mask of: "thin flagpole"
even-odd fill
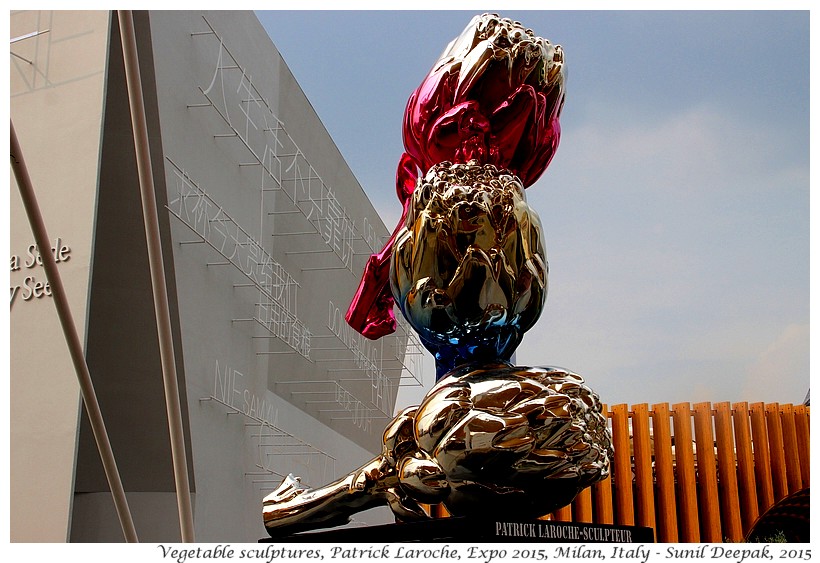
[[[162,251],[157,208],[140,72],[132,13],[127,10],[117,10],[118,15],[135,146],[153,293],[158,333],[175,483],[176,487],[181,536],[182,542],[194,542],[193,516],[177,376]]]
[[[42,260],[59,318],[79,382],[82,396],[97,445],[125,539],[129,543],[139,542],[99,405],[81,344],[54,256],[50,251],[50,241],[16,134],[13,123],[10,121],[10,160],[24,205]]]

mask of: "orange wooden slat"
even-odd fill
[[[715,403],[714,417],[716,441],[718,453],[719,486],[723,536],[733,542],[738,542],[743,539],[736,468],[735,449],[731,418],[731,405],[727,402]]]
[[[606,524],[614,524],[612,498],[612,480],[611,475],[607,478],[594,484],[592,488],[592,492],[594,513],[594,522]],[[608,417],[606,405],[602,405],[602,415],[606,418]],[[610,472],[614,461],[611,459]]]
[[[553,520],[564,522],[572,522],[572,508],[571,503],[561,508],[557,509],[552,513],[553,517]]]
[[[446,518],[450,517],[450,513],[443,504],[438,504],[434,505],[431,505],[431,515],[435,518]]]
[[[756,481],[757,485],[759,513],[763,513],[767,509],[774,504],[774,497],[768,439],[768,434],[766,426],[765,409],[763,402],[750,404],[752,434]]]
[[[751,438],[748,404],[743,402],[733,404],[733,420],[738,469],[738,485],[741,519],[744,536],[750,529],[759,513],[754,468],[754,461]]]
[[[573,522],[589,523],[593,523],[592,498],[592,492],[591,487],[587,487],[580,492],[575,498],[572,504],[572,518]]]
[[[612,479],[611,476],[594,484],[592,488],[593,507],[594,517],[593,521],[596,523],[607,524],[614,524],[614,518],[612,496]]]
[[[673,416],[675,447],[675,468],[677,476],[677,496],[679,512],[679,524],[678,533],[680,542],[696,543],[700,542],[700,537],[694,455],[692,445],[692,417],[689,403],[678,403],[673,406]]]
[[[807,407],[801,404],[794,407],[796,427],[797,443],[797,449],[800,462],[801,476],[804,487],[810,487],[810,447],[809,434],[810,436]]]
[[[791,404],[782,404],[780,408],[781,421],[783,433],[784,449],[786,465],[786,471],[789,493],[795,492],[803,488],[796,431],[796,425],[793,407]]]
[[[704,401],[691,407],[688,403],[674,404],[671,414],[674,440],[670,432],[670,409],[668,403],[653,404],[651,409],[652,431],[649,424],[650,411],[646,403],[633,405],[631,411],[626,404],[614,405],[611,410],[614,456],[611,465],[611,476],[581,491],[571,504],[556,510],[548,517],[556,521],[648,526],[654,528],[657,541],[669,543],[741,541],[759,514],[785,495],[810,485],[810,409],[803,405],[721,402],[714,405]],[[443,505],[425,505],[435,518],[450,516]],[[692,440],[692,421],[694,417],[695,441]],[[693,443],[698,457],[693,456]],[[601,411],[607,416],[606,405]]]
[[[772,478],[774,497],[775,502],[785,497],[788,493],[788,485],[786,473],[786,466],[782,428],[778,403],[771,403],[766,405],[765,409],[766,415],[766,423],[769,442],[769,450],[772,473]]]
[[[634,513],[632,485],[632,475],[627,404],[619,404],[612,407],[612,426],[614,457],[615,505],[615,520],[618,525],[634,525]]]
[[[637,525],[655,528],[654,487],[654,482],[652,468],[652,450],[650,437],[648,405],[645,403],[633,405],[631,414],[632,424],[634,459],[637,499]]]
[[[721,542],[722,540],[716,466],[712,425],[712,415],[710,402],[701,402],[693,405],[694,414],[699,492],[699,511],[701,526],[701,536],[703,542]]]
[[[677,516],[675,493],[675,483],[670,424],[670,409],[667,403],[652,405],[652,423],[654,443],[655,468],[657,491],[658,516],[657,525],[657,540],[661,542],[678,543]]]

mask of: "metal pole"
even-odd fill
[[[144,220],[157,325],[171,447],[172,458],[182,542],[194,542],[194,526],[183,427],[166,284],[151,159],[136,42],[131,11],[117,10],[118,15],[135,146]]]
[[[55,258],[50,250],[50,241],[23,157],[13,124],[10,121],[10,159],[21,196],[42,260],[59,318],[79,382],[82,396],[93,432],[126,542],[139,542],[121,480],[85,358],[82,345],[69,306],[67,297],[57,267]]]

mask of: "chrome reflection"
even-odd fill
[[[540,316],[546,296],[548,267],[545,257],[540,218],[527,203],[524,188],[519,179],[508,171],[471,161],[466,164],[441,163],[432,167],[415,189],[404,226],[398,233],[393,250],[390,274],[392,292],[397,304],[428,350],[434,355],[439,378],[461,363],[509,359],[524,335]]]
[[[610,474],[611,440],[599,399],[577,374],[558,368],[514,366],[504,361],[463,366],[446,375],[432,388],[420,406],[406,409],[389,424],[384,433],[382,453],[352,473],[328,485],[315,489],[306,488],[292,475],[264,499],[263,520],[271,536],[346,523],[353,513],[387,503],[400,520],[409,521],[429,518],[419,503],[443,504],[452,515],[511,514],[521,518],[542,516],[572,501],[579,491]]]

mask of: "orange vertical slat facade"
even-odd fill
[[[778,403],[770,403],[765,406],[767,431],[769,442],[769,450],[771,466],[774,497],[775,503],[788,494],[788,485],[786,473],[786,465],[779,405]]]
[[[648,404],[634,404],[631,412],[634,460],[637,500],[637,514],[636,523],[640,526],[655,528],[654,483],[652,468],[652,448],[650,434]]]
[[[718,453],[718,462],[721,520],[724,538],[736,543],[743,539],[738,490],[735,450],[731,416],[731,405],[727,402],[715,403],[714,417],[716,441]]]
[[[574,522],[589,523],[593,523],[592,496],[591,486],[584,489],[577,495],[572,504],[572,519]]]
[[[614,453],[615,511],[615,523],[621,525],[635,525],[634,516],[633,495],[628,416],[627,404],[620,404],[612,406],[612,434]]]
[[[594,484],[592,488],[594,518],[596,523],[610,524],[614,524],[612,497],[612,479],[611,474],[614,461],[610,464],[610,476],[605,479]],[[608,419],[608,410],[605,404],[602,407],[602,415]]]
[[[552,514],[552,520],[564,522],[572,522],[572,506],[573,505],[569,504],[556,510]]]
[[[810,487],[810,458],[809,425],[808,410],[806,406],[801,404],[794,407],[796,427],[797,443],[797,449],[800,462],[801,476],[804,487]]]
[[[735,445],[737,457],[738,485],[741,521],[744,536],[749,530],[759,514],[754,467],[754,461],[751,438],[748,403],[742,402],[733,404],[733,420],[735,439]]]
[[[436,504],[434,505],[427,505],[429,508],[429,512],[432,517],[437,518],[445,518],[450,517],[450,514],[446,508],[443,504]]]
[[[774,504],[774,499],[808,485],[810,414],[808,406],[738,402],[734,404],[704,402],[693,405],[682,403],[673,405],[671,411],[667,403],[654,404],[650,412],[646,403],[629,406],[622,404],[613,406],[610,413],[615,453],[611,466],[612,476],[581,491],[571,503],[544,517],[556,521],[647,526],[654,529],[657,541],[668,543],[686,543],[742,541],[759,514]],[[429,507],[434,517],[449,516],[442,504]]]
[[[695,424],[695,433],[697,460],[699,499],[699,512],[701,527],[701,539],[706,542],[718,542],[722,541],[719,504],[718,500],[719,496],[717,483],[716,464],[714,449],[714,440],[712,428],[712,420],[711,403],[703,402],[693,405]]]
[[[675,495],[675,483],[670,424],[670,412],[668,403],[652,405],[652,425],[654,441],[657,517],[657,526],[656,535],[659,542],[678,543],[676,502]]]
[[[774,504],[774,494],[772,480],[772,474],[769,450],[768,434],[766,424],[765,408],[763,402],[750,404],[753,446],[759,510],[761,514],[769,507]]]
[[[673,405],[673,419],[675,442],[675,466],[677,477],[677,491],[679,518],[679,541],[695,543],[700,542],[700,535],[697,498],[697,489],[694,456],[692,446],[693,442],[692,433],[692,415],[689,403],[680,403]]]
[[[609,524],[614,524],[614,516],[612,500],[612,481],[610,477],[593,485],[593,502],[594,520],[596,523]]]
[[[786,465],[786,470],[789,493],[793,493],[803,488],[798,449],[795,418],[792,405],[788,404],[780,405],[780,409],[784,446],[784,450]]]

